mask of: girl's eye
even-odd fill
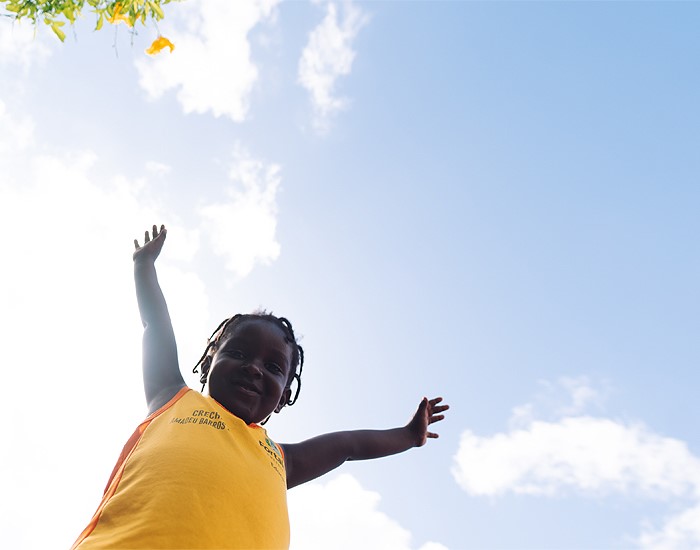
[[[278,374],[282,372],[282,370],[277,364],[273,363],[266,363],[266,368],[272,372]]]
[[[245,356],[241,351],[237,350],[233,350],[229,352],[230,353],[228,354],[237,359],[243,359],[246,357]]]

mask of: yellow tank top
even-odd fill
[[[256,424],[248,425],[212,399],[184,387],[171,401],[147,418],[136,430],[125,446],[112,474],[101,503],[91,521],[73,546],[73,550],[124,549],[279,549],[289,547],[289,526],[286,499],[286,478],[282,448],[269,439],[265,430]]]

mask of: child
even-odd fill
[[[131,549],[216,548],[289,548],[289,533],[286,490],[327,473],[346,461],[376,458],[402,452],[438,435],[428,431],[429,424],[442,420],[448,405],[439,405],[441,398],[423,399],[411,421],[404,427],[386,430],[365,430],[330,433],[297,444],[275,444],[261,426],[272,414],[297,401],[304,356],[288,320],[265,313],[232,316],[217,328],[195,370],[200,367],[203,389],[208,383],[209,397],[187,388],[179,369],[175,339],[166,303],[157,279],[154,263],[165,243],[166,229],[153,226],[152,237],[146,231],[143,247],[135,240],[134,265],[137,300],[144,328],[143,347],[143,377],[149,413],[126,444],[113,471],[96,514],[72,547],[76,550],[127,548]],[[292,399],[292,382],[297,386]]]

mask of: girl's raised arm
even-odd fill
[[[449,409],[449,405],[440,405],[442,398],[438,397],[430,400],[424,397],[410,422],[404,427],[385,430],[361,430],[338,432],[322,435],[297,444],[283,444],[288,489],[316,478],[336,468],[348,460],[363,460],[383,457],[403,452],[413,447],[419,447],[425,444],[427,439],[437,438],[439,434],[429,431],[429,425],[444,419],[443,412]]]
[[[158,281],[154,263],[161,251],[168,231],[162,224],[160,230],[154,225],[152,229],[152,238],[146,230],[143,247],[139,245],[138,240],[134,240],[136,250],[133,255],[136,292],[139,311],[144,328],[143,345],[143,372],[144,386],[149,414],[155,411],[168,402],[185,384],[179,368],[176,343],[173,329],[166,302]]]

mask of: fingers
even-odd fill
[[[145,231],[144,240],[144,247],[149,241],[150,243],[150,236],[148,231]],[[139,244],[137,239],[134,239],[135,250],[136,249],[137,251],[140,247],[141,248]]]
[[[445,418],[445,414],[439,414],[449,409],[449,405],[437,405],[443,401],[443,397],[438,397],[433,399],[428,402],[430,406],[428,412],[429,413],[428,424],[430,424],[441,421]]]
[[[150,233],[149,231],[145,231],[144,236],[144,246],[162,235],[164,238],[164,233],[166,233],[165,226],[161,224],[160,229],[154,224]],[[139,244],[137,239],[134,239],[134,245],[136,250],[142,247]]]
[[[440,413],[449,409],[449,405],[439,405],[437,404],[443,401],[443,397],[438,397],[433,399],[429,400],[430,410],[432,414]]]
[[[443,400],[442,396],[430,399],[424,396],[420,403],[417,411],[412,420],[409,424],[409,428],[413,430],[417,438],[416,446],[421,446],[425,444],[428,439],[436,439],[440,436],[437,433],[428,431],[427,428],[431,424],[444,420],[445,414],[439,414],[449,409],[449,405],[439,405]]]
[[[164,224],[160,226],[160,230],[156,225],[153,225],[152,230],[153,240],[154,240],[159,237],[163,236],[164,238],[166,232]]]

